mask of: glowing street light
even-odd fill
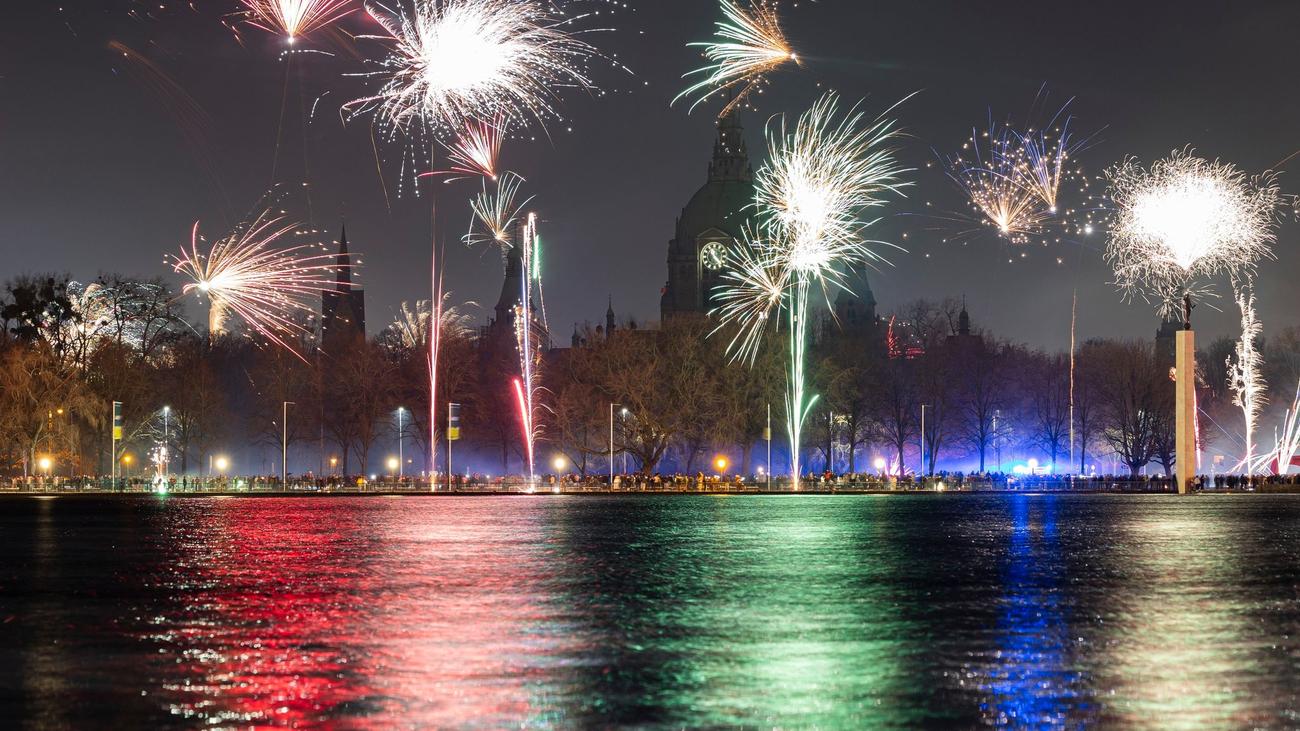
[[[556,456],[551,464],[558,474],[566,470],[568,464],[566,458],[562,456]]]
[[[886,460],[882,457],[877,457],[873,463],[875,468],[882,477],[884,476],[884,472],[886,465]]]
[[[404,471],[403,436],[404,430],[403,419],[405,411],[404,407],[399,406],[397,409],[398,427],[397,441],[399,453],[397,458],[398,464],[397,468],[399,480],[404,476]]]
[[[724,456],[719,456],[714,460],[714,465],[720,474],[725,475],[729,462]]]
[[[53,464],[52,459],[48,456],[43,456],[39,458],[38,463],[39,469],[45,473],[47,477],[50,475]]]
[[[398,473],[399,468],[402,466],[399,458],[390,456],[386,461],[386,465],[389,471],[390,475],[394,475]]]
[[[225,471],[226,472],[230,465],[229,459],[225,456],[219,456],[215,458],[214,465],[217,471],[224,476]]]

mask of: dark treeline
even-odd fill
[[[0,470],[9,475],[36,473],[44,457],[57,475],[107,474],[114,458],[142,473],[165,441],[173,473],[207,473],[215,454],[230,455],[241,474],[278,472],[281,438],[288,442],[290,473],[351,475],[383,471],[401,433],[408,476],[429,470],[430,436],[427,303],[411,308],[373,339],[358,338],[323,354],[306,333],[294,353],[239,334],[210,339],[187,324],[165,282],[106,275],[87,285],[59,275],[15,277],[0,293]],[[819,329],[807,372],[820,398],[805,427],[805,465],[842,474],[920,469],[923,406],[926,470],[992,471],[1030,457],[1063,472],[1169,472],[1173,467],[1172,345],[1157,338],[1142,341],[1088,340],[1078,346],[1073,371],[1073,431],[1071,427],[1071,364],[1069,354],[1043,352],[968,328],[959,302],[915,302],[892,316],[854,328],[827,320]],[[726,352],[728,335],[705,318],[677,317],[656,328],[586,328],[569,348],[551,350],[542,358],[537,471],[602,474],[609,469],[611,424],[616,471],[705,473],[724,455],[730,471],[753,476],[766,462],[765,426],[771,405],[773,468],[780,475],[787,464],[784,434],[784,340],[771,336],[753,364],[731,362]],[[443,324],[438,381],[439,470],[445,458],[441,433],[449,400],[462,404],[464,439],[453,447],[456,470],[521,474],[524,449],[511,381],[519,367],[511,341],[495,341],[453,311]],[[1199,353],[1203,444],[1226,456],[1223,472],[1240,459],[1241,416],[1226,385],[1232,339],[1212,341]],[[1292,326],[1264,343],[1265,377],[1287,406],[1300,373],[1300,332]],[[124,439],[116,456],[111,454],[111,402],[123,402]],[[1271,412],[1266,412],[1257,441],[1270,448]]]

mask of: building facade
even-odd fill
[[[691,313],[704,314],[715,308],[714,289],[720,284],[728,250],[740,241],[754,196],[753,173],[738,115],[734,112],[718,120],[716,140],[706,182],[692,197],[676,221],[675,235],[668,245],[668,278],[661,295],[661,316],[666,319],[678,314]]]

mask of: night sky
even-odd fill
[[[959,148],[972,126],[1009,115],[1023,121],[1045,84],[1049,112],[1073,96],[1074,129],[1097,134],[1080,161],[1092,175],[1129,153],[1148,161],[1185,144],[1258,173],[1300,149],[1300,102],[1294,90],[1300,2],[1022,2],[807,0],[786,8],[786,28],[805,65],[780,73],[743,119],[755,158],[762,148],[762,126],[773,112],[801,112],[822,89],[834,88],[874,113],[917,91],[895,114],[909,133],[901,155],[918,169],[908,199],[890,207],[876,235],[909,248],[870,279],[883,312],[923,297],[966,296],[976,325],[1033,345],[1063,349],[1068,341],[1071,290],[1079,288],[1079,336],[1150,337],[1158,324],[1150,305],[1121,303],[1101,258],[1102,236],[1080,243],[1015,249],[989,235],[943,244],[942,221],[915,214],[963,206],[949,180],[925,163]],[[362,252],[371,332],[389,322],[399,302],[428,296],[430,199],[398,191],[400,146],[380,140],[382,185],[367,121],[340,122],[339,104],[365,94],[366,81],[345,75],[367,70],[358,58],[323,37],[308,45],[335,55],[301,54],[287,83],[280,39],[254,29],[242,29],[242,45],[221,21],[238,4],[214,0],[146,5],[126,0],[7,3],[0,63],[0,274],[58,270],[86,279],[104,270],[144,276],[168,274],[162,256],[184,242],[195,219],[216,235],[246,213],[274,182],[310,181],[312,207],[294,210],[334,236],[344,214],[354,250]],[[573,321],[602,319],[608,294],[620,315],[655,321],[675,217],[704,179],[713,139],[711,109],[668,105],[700,57],[685,43],[709,38],[718,8],[713,0],[628,0],[629,7],[588,24],[617,29],[586,38],[630,67],[632,75],[598,64],[593,73],[606,93],[565,96],[566,121],[548,125],[549,138],[507,141],[504,163],[527,177],[543,222],[547,300],[556,343],[566,344]],[[458,299],[477,300],[484,321],[500,289],[500,258],[461,246],[473,184],[437,185],[440,231],[448,246],[447,286]],[[1298,323],[1300,264],[1293,221],[1281,228],[1277,262],[1267,263],[1257,283],[1264,331]],[[1223,313],[1197,312],[1202,338],[1235,333],[1236,310],[1226,298]],[[137,51],[178,86],[170,88],[112,48],[111,41]],[[1300,192],[1300,157],[1281,177],[1285,192]],[[355,34],[374,29],[360,14],[341,23]],[[355,52],[378,56],[378,43],[357,42]],[[316,108],[303,144],[302,110]]]

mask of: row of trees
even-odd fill
[[[431,432],[442,428],[448,401],[463,404],[465,441],[456,446],[456,467],[497,474],[524,471],[520,421],[510,383],[519,366],[511,337],[478,336],[454,309],[442,328],[436,424],[430,424],[427,306],[404,307],[400,317],[376,337],[343,343],[324,354],[305,336],[296,354],[240,336],[209,340],[188,326],[165,283],[106,276],[88,285],[46,275],[11,280],[0,299],[0,468],[11,474],[32,473],[46,456],[61,474],[107,474],[111,461],[131,455],[143,466],[166,445],[172,472],[201,473],[215,454],[231,454],[243,472],[278,471],[281,438],[289,443],[291,472],[360,474],[380,467],[402,438],[410,475],[428,469]],[[1042,352],[983,333],[957,334],[957,302],[921,302],[871,326],[845,330],[829,321],[822,327],[809,368],[820,399],[806,429],[804,464],[841,473],[890,472],[949,469],[996,471],[1009,460],[1035,458],[1060,472],[1123,469],[1136,474],[1150,465],[1173,469],[1171,354],[1154,341],[1088,340],[1071,355]],[[610,462],[639,471],[709,471],[715,455],[725,455],[733,470],[752,475],[766,461],[764,436],[771,408],[773,471],[785,465],[783,339],[776,336],[752,364],[730,362],[727,335],[706,318],[677,317],[655,329],[588,330],[580,347],[552,350],[542,358],[538,450],[539,472],[561,455],[568,471],[603,474]],[[1224,363],[1233,341],[1212,342],[1201,358],[1205,443],[1233,454],[1241,417],[1231,404]],[[1283,388],[1300,378],[1300,337],[1293,327],[1270,340],[1265,349],[1267,379]],[[124,403],[125,439],[117,454],[110,453],[110,402]]]

